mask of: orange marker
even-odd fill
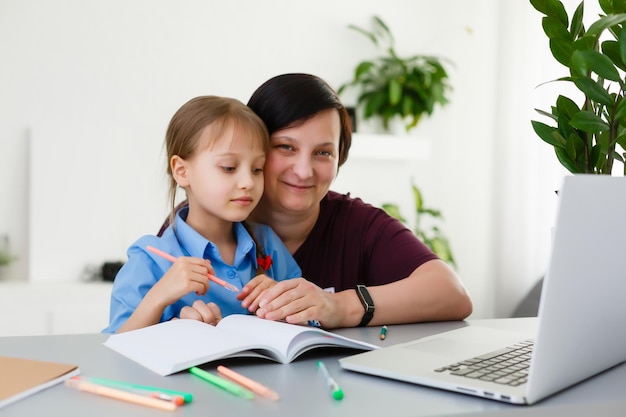
[[[221,365],[216,368],[218,372],[243,386],[249,389],[253,392],[257,394],[267,398],[275,401],[279,400],[279,395],[275,392],[269,388],[238,373]]]
[[[231,291],[236,292],[240,292],[239,288],[219,278],[218,278],[211,274],[207,274],[208,279],[218,284]],[[156,254],[172,262],[176,262],[177,258],[152,246],[147,246],[146,248],[147,250]]]
[[[173,411],[177,409],[177,405],[173,402],[165,401],[147,396],[100,385],[94,384],[89,382],[81,381],[79,378],[66,380],[65,384],[69,387],[94,394],[141,405],[147,406],[166,411]]]

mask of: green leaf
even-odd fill
[[[595,50],[596,48],[596,39],[593,37],[585,35],[583,35],[583,36],[573,42],[573,50],[578,50],[582,51]]]
[[[598,2],[602,10],[607,14],[612,14],[614,13],[613,4],[613,0],[598,0]]]
[[[593,113],[588,111],[581,111],[572,117],[570,124],[576,128],[588,133],[598,133],[609,129],[609,125],[606,123],[599,117]]]
[[[589,167],[593,167],[599,169],[601,168],[604,163],[604,162],[601,157],[602,157],[603,153],[600,146],[596,145],[597,146],[593,146],[589,154]]]
[[[614,0],[612,1],[613,5],[613,13],[622,13],[626,12],[626,0]]]
[[[592,79],[588,77],[582,77],[574,79],[575,85],[589,98],[592,100],[607,106],[613,106],[613,99],[609,93],[600,85]]]
[[[551,39],[557,39],[572,42],[574,39],[571,33],[568,31],[567,26],[564,25],[554,17],[547,16],[542,19],[542,26],[546,35]]]
[[[361,61],[363,62],[359,63],[355,70],[354,77],[355,81],[359,80],[374,67],[376,67],[374,63],[370,61]]]
[[[581,172],[575,161],[570,158],[564,148],[556,147],[554,149],[558,160],[568,171],[574,174]]]
[[[588,71],[592,71],[605,80],[620,81],[621,79],[620,75],[611,59],[602,53],[595,51],[573,51],[571,58],[571,66],[576,69],[581,76],[587,75]]]
[[[531,5],[537,10],[545,15],[553,17],[559,20],[564,26],[568,27],[568,16],[566,11],[563,5],[560,1],[556,0],[530,0]]]
[[[556,106],[559,114],[565,115],[568,119],[572,118],[574,114],[578,113],[581,109],[577,106],[575,102],[569,98],[562,95],[559,95],[556,102]]]
[[[374,45],[378,46],[378,40],[376,36],[372,33],[366,30],[354,25],[350,24],[349,26],[348,24],[348,28],[354,30],[367,37]]]
[[[618,39],[619,53],[620,58],[622,63],[626,65],[626,25],[624,25],[620,33],[620,35]]]
[[[397,204],[385,203],[382,206],[383,210],[392,217],[396,218],[398,220],[403,223],[406,223],[406,220],[402,215]]]
[[[539,109],[535,109],[538,113],[551,119],[556,121],[557,120],[557,116],[555,114],[551,113],[549,113],[545,111]]]
[[[621,96],[618,101],[615,113],[613,117],[615,120],[622,121],[626,119],[626,98],[623,96]]]
[[[572,23],[571,21],[570,31],[572,35],[575,39],[584,33],[583,19],[584,3],[585,2],[581,2],[575,11],[572,17]]]
[[[583,139],[575,133],[573,133],[568,136],[567,142],[565,148],[567,153],[573,160],[577,160],[577,156],[584,153],[584,149],[585,145]]]
[[[621,148],[626,150],[626,132],[621,133],[616,139],[616,143],[623,147]]]
[[[555,147],[563,147],[563,143],[555,139],[554,133],[558,133],[557,129],[540,122],[536,121],[531,121],[533,128],[535,132],[542,140],[551,145]]]
[[[379,34],[380,33],[387,38],[391,46],[394,42],[394,39],[391,31],[387,25],[381,18],[377,16],[373,16],[373,18],[375,29],[378,29]]]
[[[551,38],[549,42],[549,46],[552,54],[556,60],[564,66],[569,67],[570,57],[573,51],[573,42],[555,38]]]
[[[409,95],[405,95],[402,99],[402,116],[406,117],[412,115],[413,104],[413,100]]]
[[[375,114],[379,114],[386,102],[387,96],[386,92],[380,91],[376,91],[368,95],[361,96],[362,100],[366,102],[364,113],[364,117],[368,118]]]
[[[448,241],[444,238],[440,236],[435,236],[431,241],[431,250],[441,259],[446,262],[449,262],[452,258],[450,249]]]
[[[413,184],[412,187],[415,205],[417,212],[421,212],[423,209],[423,200],[421,192],[418,187]]]
[[[617,41],[609,40],[602,42],[601,47],[604,54],[611,59],[612,62],[618,67],[623,70],[626,70],[626,66],[621,56],[620,46],[619,46]]]
[[[621,14],[616,14],[604,16],[595,22],[589,27],[586,34],[598,38],[603,31],[608,28],[616,25],[626,21],[626,14],[620,13]]]
[[[397,79],[391,79],[388,86],[389,92],[389,101],[391,105],[395,105],[399,103],[402,96],[402,87],[400,83]]]

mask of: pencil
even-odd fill
[[[242,291],[237,287],[211,274],[207,274],[208,279],[218,284],[231,291],[236,292]],[[147,250],[156,254],[171,262],[176,262],[177,258],[171,255],[152,246],[147,246],[146,248]]]
[[[379,336],[380,340],[385,340],[387,332],[387,326],[385,325],[383,325],[380,331],[380,335]]]
[[[165,401],[147,396],[113,388],[99,385],[88,382],[82,381],[78,378],[74,378],[66,380],[65,384],[69,387],[94,394],[123,401],[167,411],[173,411],[177,409],[177,405],[173,402]]]
[[[256,393],[264,397],[275,401],[279,401],[279,396],[276,392],[265,386],[238,373],[221,365],[217,367],[217,371],[221,374],[229,378]]]

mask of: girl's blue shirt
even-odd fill
[[[233,264],[226,264],[222,259],[216,245],[199,234],[185,222],[189,208],[179,210],[175,218],[175,228],[171,225],[166,229],[161,237],[150,235],[143,236],[130,246],[127,253],[128,260],[119,271],[115,278],[111,296],[109,325],[102,333],[115,333],[130,316],[150,289],[165,273],[172,266],[171,262],[147,250],[147,246],[153,246],[176,257],[191,256],[210,260],[216,276],[234,285],[240,289],[256,275],[257,265],[256,244],[242,224],[234,222],[233,226],[238,242]],[[256,239],[262,247],[263,254],[271,256],[272,264],[264,273],[278,281],[302,276],[301,270],[281,240],[268,225],[250,224]],[[248,314],[247,309],[242,308],[241,301],[236,299],[236,293],[210,281],[210,290],[204,295],[198,295],[192,292],[165,308],[160,321],[166,321],[179,316],[181,309],[185,306],[190,306],[197,300],[216,303],[220,307],[223,317],[235,313]]]

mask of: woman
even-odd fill
[[[272,139],[264,168],[265,190],[260,203],[254,210],[250,220],[269,225],[281,238],[303,271],[303,277],[277,283],[270,289],[254,279],[245,286],[239,297],[243,306],[261,317],[293,323],[317,323],[326,328],[464,319],[473,311],[470,297],[454,271],[434,254],[402,224],[379,209],[352,198],[329,190],[340,166],[346,161],[351,143],[350,119],[334,90],[320,78],[309,74],[283,74],[268,80],[255,91],[248,104],[266,124]]]

